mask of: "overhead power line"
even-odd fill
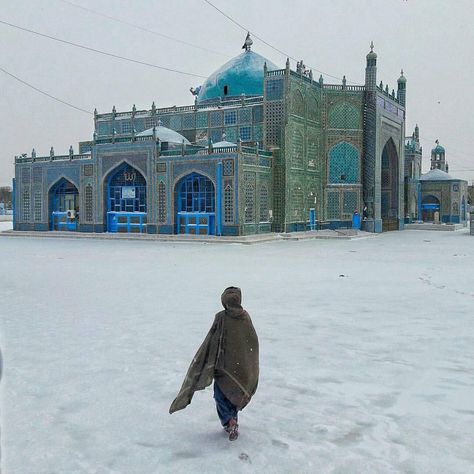
[[[211,53],[226,56],[224,53],[220,52],[185,41],[147,28],[137,24],[114,17],[110,15],[99,12],[94,10],[74,3],[67,0],[57,0],[63,3],[82,10],[108,19],[154,35],[197,49]]]
[[[72,108],[85,113],[89,115],[94,115],[91,111],[83,109],[68,102],[52,95],[38,88],[27,82],[15,75],[6,70],[2,67],[0,67],[0,71],[16,80],[39,93],[44,95],[54,100]]]
[[[216,10],[225,17],[237,26],[243,30],[250,33],[253,37],[257,39],[266,45],[284,56],[293,60],[294,61],[299,61],[293,57],[289,54],[274,46],[268,42],[258,35],[253,31],[244,26],[222,10],[208,0],[203,1]],[[312,69],[334,79],[342,80],[342,77],[332,75],[323,71],[317,69],[309,65],[308,66]]]
[[[0,23],[1,24],[27,32],[38,36],[47,38],[55,41],[99,54],[134,63],[158,69],[181,74],[194,77],[206,78],[206,76],[183,71],[154,64],[130,58],[107,52],[93,48],[69,41],[42,33],[1,20]]]

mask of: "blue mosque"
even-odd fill
[[[302,231],[315,228],[337,228],[351,226],[354,213],[363,214],[362,229],[372,233],[403,229],[407,211],[405,197],[408,187],[405,159],[406,80],[402,72],[396,83],[396,91],[377,81],[377,55],[372,44],[366,57],[364,85],[348,85],[345,76],[339,84],[327,84],[322,76],[317,79],[301,60],[292,68],[289,59],[282,69],[254,51],[248,34],[242,52],[208,77],[201,86],[190,88],[194,102],[185,106],[157,107],[154,102],[148,110],[132,110],[94,113],[94,128],[91,140],[79,142],[79,154],[71,146],[67,154],[57,155],[52,147],[48,156],[26,155],[15,157],[14,202],[14,230],[218,235],[231,236],[275,232]]]

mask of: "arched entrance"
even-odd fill
[[[176,233],[186,234],[215,235],[215,188],[213,182],[207,177],[197,173],[193,173],[181,179],[177,184],[175,190],[176,214]]]
[[[399,200],[399,176],[398,172],[399,164],[398,154],[392,138],[390,138],[384,147],[382,152],[381,169],[381,209],[382,231],[398,230]]]
[[[141,233],[146,232],[147,213],[146,198],[146,181],[143,175],[136,169],[126,162],[119,166],[110,172],[106,180],[106,184],[104,192],[105,196],[105,220],[108,232]]]
[[[51,230],[62,231],[76,231],[79,218],[79,193],[77,187],[71,182],[65,178],[61,178],[56,184],[52,186],[49,192],[49,213],[50,217],[49,224]]]
[[[421,207],[422,209],[422,220],[425,222],[435,222],[435,213],[438,212],[438,219],[440,218],[439,214],[440,208],[440,202],[438,198],[432,195],[428,195],[423,198]]]

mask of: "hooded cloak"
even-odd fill
[[[226,397],[240,410],[246,406],[257,389],[259,372],[259,345],[257,336],[249,315],[241,306],[241,292],[239,288],[231,287],[226,289],[222,295],[221,300],[225,310],[216,314],[214,322],[205,339],[198,350],[191,363],[179,393],[171,405],[169,412],[173,413],[186,407],[191,401],[195,391],[203,389],[212,383],[213,378]]]

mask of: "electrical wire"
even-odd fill
[[[137,29],[172,41],[195,48],[200,50],[219,55],[223,56],[227,56],[226,54],[204,47],[170,36],[124,20],[108,15],[74,3],[67,0],[57,0],[66,4],[93,14]]]
[[[194,77],[206,78],[206,76],[183,71],[158,65],[122,56],[112,53],[105,52],[100,50],[62,39],[26,28],[1,20],[0,19],[0,24],[2,24],[17,29],[62,43],[99,54],[130,62],[158,69]]]
[[[83,109],[68,102],[52,95],[38,88],[27,82],[15,75],[0,66],[0,71],[9,76],[13,78],[24,85],[54,100],[72,108],[85,113],[89,115],[94,115],[91,111]]]
[[[225,17],[237,26],[243,30],[250,33],[253,37],[257,39],[266,45],[284,56],[293,60],[294,61],[299,61],[293,57],[289,54],[274,46],[255,33],[244,26],[222,10],[208,0],[202,0],[216,10]],[[332,75],[323,71],[317,69],[311,66],[308,66],[312,69],[318,72],[327,76],[335,79],[342,80],[342,77]]]

